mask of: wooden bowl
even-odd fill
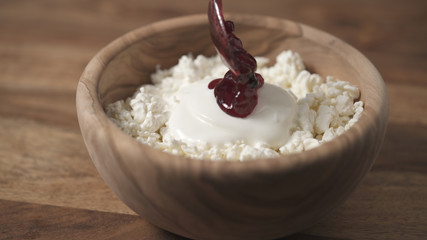
[[[365,109],[359,121],[348,131],[335,139],[309,151],[271,159],[264,159],[242,162],[199,160],[176,156],[152,148],[136,141],[121,131],[107,117],[104,109],[107,104],[131,96],[140,85],[150,83],[149,77],[158,63],[163,67],[169,67],[177,63],[180,56],[189,53],[211,55],[215,53],[209,34],[207,15],[195,15],[158,22],[135,30],[119,38],[100,51],[89,63],[79,81],[77,92],[77,110],[80,127],[89,153],[102,178],[124,203],[154,225],[179,235],[195,239],[269,239],[289,235],[311,226],[344,201],[360,182],[372,165],[378,152],[385,132],[388,112],[388,100],[384,82],[375,68],[361,53],[337,38],[308,26],[286,20],[263,16],[233,14],[226,17],[235,22],[237,35],[241,38],[246,49],[254,55],[273,58],[283,50],[292,49],[300,54],[309,70],[323,76],[330,75],[349,81],[360,89]]]

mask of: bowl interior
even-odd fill
[[[108,63],[99,82],[99,96],[103,107],[115,101],[131,96],[140,85],[150,83],[150,74],[156,70],[157,64],[164,68],[168,68],[176,64],[181,56],[191,53],[195,55],[201,54],[210,56],[216,53],[209,35],[208,22],[203,15],[197,20],[183,18],[180,23],[162,23],[151,27],[150,31],[135,31],[125,37],[133,41],[131,45],[120,46],[124,48]],[[270,58],[273,64],[275,58],[280,52],[290,49],[301,55],[308,70],[324,76],[331,75],[343,80],[349,81],[359,88],[364,79],[357,69],[357,62],[348,56],[346,51],[342,52],[339,46],[335,50],[334,45],[340,45],[341,41],[325,33],[316,36],[317,32],[308,27],[290,21],[273,19],[266,17],[255,17],[248,19],[240,15],[233,15],[233,20],[236,25],[236,34],[243,42],[245,49],[254,56],[262,56]],[[362,93],[362,101],[364,97]]]

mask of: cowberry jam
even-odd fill
[[[255,73],[257,66],[256,59],[243,48],[242,41],[233,34],[234,28],[233,22],[224,20],[222,9],[222,0],[210,0],[208,11],[208,17],[210,24],[210,32],[212,40],[223,61],[224,61],[230,70],[225,75],[222,79],[213,80],[209,85],[209,89],[214,89],[214,94],[218,105],[224,112],[234,117],[244,118],[251,114],[256,106],[258,101],[257,90],[263,85],[264,81],[260,74]]]

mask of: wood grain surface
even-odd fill
[[[0,4],[0,239],[181,239],[156,228],[135,215],[107,187],[96,171],[85,148],[78,125],[75,107],[75,93],[79,77],[91,57],[108,43],[126,32],[151,22],[177,16],[206,12],[207,1],[198,0],[178,1],[157,0],[101,1],[77,0],[73,1],[59,0],[2,0]],[[395,0],[357,1],[325,0],[321,1],[275,0],[264,1],[246,0],[223,1],[226,11],[269,15],[298,21],[329,32],[354,46],[369,58],[379,70],[386,83],[390,99],[389,125],[381,152],[374,166],[362,183],[346,202],[318,224],[289,239],[425,239],[427,235],[427,105],[427,2],[423,0],[399,1]]]

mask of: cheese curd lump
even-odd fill
[[[191,54],[180,57],[177,65],[169,69],[158,69],[151,77],[152,83],[140,87],[133,96],[125,100],[120,100],[107,106],[106,111],[107,115],[122,131],[143,143],[169,153],[200,159],[241,161],[255,159],[276,157],[280,155],[305,151],[332,139],[350,128],[361,116],[364,104],[359,100],[359,89],[348,82],[329,76],[324,80],[321,76],[307,71],[299,54],[291,51],[285,51],[277,56],[275,65],[268,67],[268,58],[256,57],[258,65],[257,73],[263,76],[265,84],[259,91],[258,104],[253,113],[246,118],[238,118],[232,117],[221,111],[217,104],[212,90],[208,88],[209,82],[215,79],[222,78],[227,70],[219,56],[207,57],[200,55],[194,58]]]

